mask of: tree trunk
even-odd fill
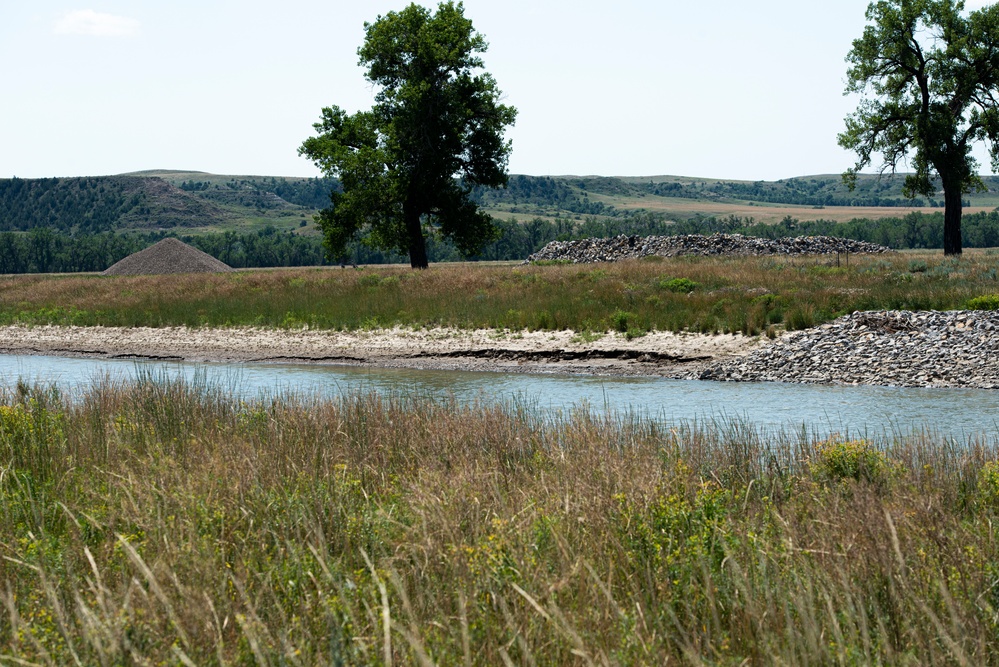
[[[412,269],[427,269],[429,264],[427,257],[425,239],[423,235],[422,228],[420,221],[421,216],[419,210],[414,206],[408,203],[404,205],[404,217],[408,237],[409,253]]]
[[[943,243],[945,255],[958,255],[962,253],[961,219],[962,215],[962,190],[961,185],[943,180],[945,204]]]

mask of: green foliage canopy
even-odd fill
[[[378,88],[373,109],[349,115],[336,105],[322,109],[322,120],[314,126],[319,134],[304,141],[299,152],[313,160],[326,175],[340,179],[343,192],[331,192],[331,205],[317,216],[331,257],[342,255],[351,240],[362,233],[377,247],[408,252],[413,268],[427,267],[425,227],[452,241],[463,254],[472,255],[495,237],[496,228],[469,196],[473,186],[504,187],[511,143],[503,138],[504,129],[515,121],[516,110],[499,102],[501,94],[492,75],[482,71],[483,63],[478,54],[486,51],[487,43],[464,16],[463,3],[440,3],[436,13],[414,4],[365,24],[366,39],[358,51],[360,65],[367,67],[366,79]]]
[[[961,194],[982,187],[971,148],[978,141],[988,142],[994,172],[999,168],[999,21],[999,6],[993,5],[965,14],[963,0],[880,0],[869,5],[866,15],[869,23],[862,37],[854,41],[847,59],[849,64],[847,92],[864,94],[856,112],[846,118],[846,130],[837,137],[840,145],[857,153],[857,164],[844,175],[848,183],[854,183],[859,170],[871,164],[874,154],[883,156],[881,172],[895,172],[904,161],[915,171],[906,177],[905,192],[908,196],[934,195],[933,176],[939,176],[945,197],[944,250],[947,255],[961,253]]]

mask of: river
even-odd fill
[[[981,436],[991,439],[999,433],[999,391],[964,389],[940,389],[715,382],[662,379],[413,370],[294,364],[219,364],[97,359],[20,355],[0,355],[0,385],[13,386],[20,378],[30,383],[52,384],[72,393],[83,391],[98,378],[129,379],[143,373],[158,377],[197,379],[221,386],[242,400],[287,393],[316,393],[330,397],[349,392],[370,391],[442,397],[452,395],[460,402],[482,401],[516,403],[534,410],[568,411],[583,408],[598,412],[627,413],[674,422],[741,421],[762,428],[806,430],[811,434],[902,435],[926,430],[958,440]]]

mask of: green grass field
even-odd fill
[[[242,402],[217,387],[145,377],[128,386],[101,381],[73,396],[21,385],[0,397],[0,663],[16,665],[318,665],[653,665],[890,664],[987,665],[997,661],[999,472],[995,439],[953,442],[927,434],[870,441],[834,437],[820,442],[793,433],[761,433],[743,422],[666,425],[637,418],[580,412],[545,416],[522,405],[459,405],[419,398],[355,395],[329,401],[301,395]]]
[[[969,299],[999,292],[999,256],[989,251],[970,251],[959,260],[945,258],[937,252],[913,252],[868,256],[834,257],[661,258],[597,265],[523,266],[516,265],[442,264],[418,273],[402,267],[295,269],[167,276],[11,276],[0,278],[0,323],[130,326],[235,326],[304,327],[350,330],[393,326],[595,331],[616,330],[638,336],[650,330],[762,333],[773,327],[803,329],[856,310],[897,309],[955,309],[965,307]]]

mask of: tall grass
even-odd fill
[[[763,433],[744,423],[666,425],[641,418],[579,411],[566,415],[540,414],[516,405],[461,406],[452,401],[359,394],[331,400],[292,395],[242,403],[215,387],[146,377],[132,384],[99,383],[77,396],[22,386],[0,399],[0,661],[6,664],[442,664],[991,664],[999,662],[999,547],[993,533],[999,490],[995,441],[949,442],[927,434],[876,441],[814,441],[801,434]]]
[[[615,330],[638,333],[654,330],[761,333],[771,327],[806,328],[857,309],[947,309],[964,307],[971,299],[999,292],[999,256],[977,251],[956,262],[929,252],[870,257],[830,258],[660,258],[599,265],[551,266],[439,265],[421,273],[402,268],[306,269],[170,276],[20,276],[0,278],[0,323],[142,326],[251,326],[353,329],[394,326],[602,331]]]

